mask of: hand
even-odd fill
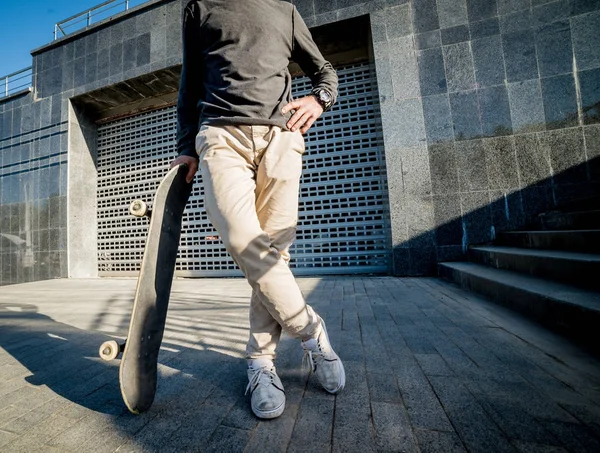
[[[191,183],[198,169],[198,159],[190,156],[182,155],[179,156],[171,163],[170,168],[172,168],[180,164],[186,164],[188,168],[188,172],[186,176],[186,182]]]
[[[282,111],[283,115],[292,110],[296,110],[292,116],[288,121],[287,126],[290,130],[294,132],[299,129],[302,134],[306,133],[317,119],[322,115],[323,109],[319,103],[313,95],[310,95],[291,102],[283,107]]]

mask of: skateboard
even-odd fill
[[[181,232],[183,212],[192,189],[192,184],[186,182],[187,166],[183,164],[171,169],[161,182],[155,194],[152,210],[143,200],[133,200],[128,211],[136,217],[146,217],[150,220],[144,252],[136,289],[127,338],[122,344],[114,340],[107,341],[100,346],[100,357],[105,360],[113,360],[122,353],[119,375],[121,394],[126,405],[132,413],[137,414],[148,410],[152,404],[156,392],[158,355],[164,331],[171,288]]]

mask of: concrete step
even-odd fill
[[[578,341],[596,353],[600,352],[597,339],[597,333],[600,322],[600,293],[586,290],[572,286],[510,271],[491,268],[480,264],[467,262],[439,263],[439,275],[465,289],[482,295],[495,302],[519,312],[554,330],[566,335]]]
[[[534,249],[577,251],[591,253],[600,253],[600,229],[592,230],[572,230],[550,231],[519,231],[501,232],[496,241],[497,245],[513,247],[520,247]]]
[[[554,212],[550,212],[540,215],[538,219],[540,228],[544,230],[579,230],[596,229],[600,228],[600,210],[585,210],[587,211],[563,212],[556,211]]]
[[[587,253],[547,250],[526,249],[500,246],[478,246],[469,248],[468,256],[470,261],[499,269],[504,269],[544,278],[554,281],[577,285],[585,288],[600,289],[600,255]]]

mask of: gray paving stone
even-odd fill
[[[0,409],[11,405],[16,404],[21,400],[24,400],[35,395],[37,391],[34,387],[25,384],[20,386],[21,387],[14,391],[1,397],[0,398]]]
[[[524,378],[534,385],[535,387],[539,389],[547,396],[556,402],[570,404],[580,400],[582,395],[577,393],[573,388],[541,369],[537,368],[538,369],[530,369],[523,373]]]
[[[446,363],[439,354],[435,353],[436,354],[414,354],[425,375],[438,376],[453,376],[454,374],[450,369]]]
[[[458,435],[454,432],[435,431],[420,429],[416,429],[415,433],[421,453],[436,453],[440,452],[455,453],[466,453],[466,450]]]
[[[371,314],[366,314],[358,313],[359,321],[359,325],[370,326],[374,325],[377,323],[375,317]]]
[[[94,413],[88,415],[77,421],[70,427],[57,436],[46,442],[46,444],[65,451],[75,451],[82,444],[99,432],[109,426],[113,425],[116,417],[98,413]]]
[[[11,379],[0,379],[0,451],[14,452],[211,451],[333,451],[338,452],[367,451],[596,451],[600,437],[600,367],[598,361],[565,340],[539,328],[516,315],[439,280],[430,278],[354,277],[298,278],[304,297],[326,321],[332,343],[345,364],[347,384],[340,396],[327,395],[314,376],[301,369],[302,352],[298,340],[283,335],[275,362],[286,391],[287,405],[284,414],[274,421],[256,419],[244,394],[247,382],[244,350],[247,337],[249,286],[240,279],[175,280],[169,316],[160,358],[158,392],[152,410],[140,416],[129,415],[122,402],[118,385],[118,361],[105,363],[96,358],[98,345],[110,336],[126,334],[135,279],[61,280],[2,287],[0,305],[16,299],[35,307],[35,317],[0,313],[0,371]]]
[[[367,394],[362,400],[357,398],[344,398],[340,397],[336,398],[335,414],[332,437],[332,451],[337,452],[359,451],[364,452],[375,451],[375,442],[373,436],[373,426],[370,407]]]
[[[457,378],[443,377],[430,377],[433,387],[440,399],[452,424],[469,450],[503,452],[515,451],[514,447],[491,419],[473,396],[462,384]]]
[[[112,427],[106,427],[97,433],[80,447],[82,451],[97,453],[107,453],[117,451],[118,448],[128,442],[130,435],[120,431]]]
[[[525,442],[560,446],[560,444],[540,422],[521,408],[497,398],[479,400],[478,401],[487,413],[495,422],[506,436],[510,438]]]
[[[299,452],[312,451],[317,452],[330,450],[330,445],[334,412],[334,402],[333,398],[326,398],[312,395],[304,397],[300,406],[292,436],[288,449],[289,452]]]
[[[148,423],[141,429],[130,437],[128,442],[120,447],[118,451],[159,451],[165,440],[181,429],[182,421],[180,418],[176,417],[167,418],[163,417],[157,417]]]
[[[228,427],[250,431],[255,428],[258,423],[258,419],[248,410],[248,399],[245,395],[238,399],[221,424]]]
[[[56,393],[45,386],[40,386],[36,394],[19,402],[20,407],[26,410],[35,410],[40,412],[53,413],[64,401],[59,399]]]
[[[243,452],[246,444],[251,434],[249,431],[224,426],[220,426],[215,432],[206,446],[201,450],[208,453],[221,453],[226,451],[234,453],[237,452]]]
[[[567,450],[563,448],[549,445],[515,441],[514,443],[519,452],[524,453],[567,453]]]
[[[524,381],[519,383],[495,381],[488,379],[471,379],[466,384],[471,392],[479,399],[492,398],[496,398],[502,401],[510,402],[513,407],[521,409],[536,419],[542,421],[557,421],[571,423],[577,423],[576,419],[555,402],[541,393],[533,386],[529,383]]]
[[[362,340],[362,344],[365,355],[365,363],[368,368],[382,372],[391,371],[389,356],[378,330],[372,326],[361,326]]]
[[[372,402],[379,402],[400,403],[401,399],[396,380],[392,373],[388,373],[368,372],[367,374],[370,393],[370,398]]]
[[[24,350],[26,354],[33,355],[37,353],[38,348],[36,347],[46,343],[48,339],[37,337],[31,338],[31,334],[25,330],[21,333],[16,335],[6,343],[8,343],[4,350],[9,353],[5,355],[5,359],[9,359]]]
[[[531,361],[519,354],[513,347],[496,335],[494,332],[497,326],[490,327],[486,326],[463,326],[462,329],[468,333],[481,345],[487,349],[492,351],[496,358],[501,361],[503,365],[515,370],[523,370],[533,368],[537,366]]]
[[[407,408],[413,426],[419,428],[444,431],[454,431],[444,410],[426,377],[418,366],[402,368],[397,371],[397,375],[398,382],[402,396]]]
[[[342,328],[343,330],[356,332],[359,331],[359,326],[360,326],[359,322],[358,313],[352,310],[344,310],[342,320]]]
[[[547,422],[542,424],[557,440],[563,444],[565,448],[571,451],[585,451],[587,452],[600,451],[600,442],[597,437],[595,437],[587,427],[581,424],[577,423],[551,422]]]
[[[402,404],[394,404],[373,401],[371,405],[373,416],[373,421],[376,433],[377,444],[380,451],[390,451],[417,452],[418,450],[407,412]]]
[[[68,402],[66,405],[56,411],[57,415],[71,419],[74,424],[77,421],[90,414],[92,410],[88,408],[72,402]]]
[[[480,367],[499,366],[503,365],[494,354],[494,352],[487,349],[473,339],[474,338],[466,333],[460,328],[456,327],[441,327],[440,329],[464,352],[468,355],[470,359]]]
[[[257,426],[253,431],[252,436],[247,442],[245,452],[259,452],[272,453],[286,451],[291,438],[298,410],[298,404],[291,405],[286,401],[286,409],[283,415],[277,419],[259,422]]]
[[[464,351],[450,341],[449,337],[443,336],[431,340],[436,350],[452,370],[459,375],[463,375],[468,372],[477,373],[478,369],[477,365],[474,363]]]
[[[335,397],[336,405],[336,409],[339,407],[349,407],[355,409],[359,407],[363,409],[368,410],[370,399],[369,389],[367,381],[367,373],[363,363],[351,362],[346,362],[344,365],[347,379],[346,382],[346,386],[343,392]]]
[[[438,352],[430,341],[431,335],[420,326],[415,325],[414,327],[406,327],[402,329],[402,335],[407,345],[413,354],[433,354]]]
[[[2,426],[2,429],[17,434],[21,434],[30,429],[48,417],[46,413],[34,411],[29,411],[19,417],[14,419],[7,423]]]
[[[25,368],[19,364],[9,364],[5,365],[0,373],[0,379],[7,381],[17,377],[23,377],[28,374]]]
[[[18,406],[10,405],[0,410],[0,428],[25,414],[28,410]]]
[[[47,441],[58,435],[73,425],[73,420],[59,415],[55,415],[45,419],[34,428],[28,430],[21,436],[17,438],[6,446],[7,450],[13,452],[25,452],[32,451],[43,448]]]
[[[0,448],[9,443],[14,439],[15,439],[19,436],[18,435],[14,433],[5,431],[1,429],[0,430]]]
[[[600,408],[591,404],[588,400],[577,404],[570,405],[562,404],[561,407],[570,414],[574,416],[577,420],[589,428],[597,438],[600,438]]]

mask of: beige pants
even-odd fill
[[[292,336],[300,338],[312,337],[317,331],[319,322],[314,311],[305,301],[288,265],[290,247],[295,237],[298,212],[299,183],[302,169],[302,155],[305,149],[304,138],[300,133],[287,131],[275,126],[240,126],[202,126],[196,138],[196,147],[199,157],[204,187],[205,207],[209,217],[229,253],[243,272],[253,290],[250,306],[250,336],[246,350],[248,358],[274,358],[282,327]]]

